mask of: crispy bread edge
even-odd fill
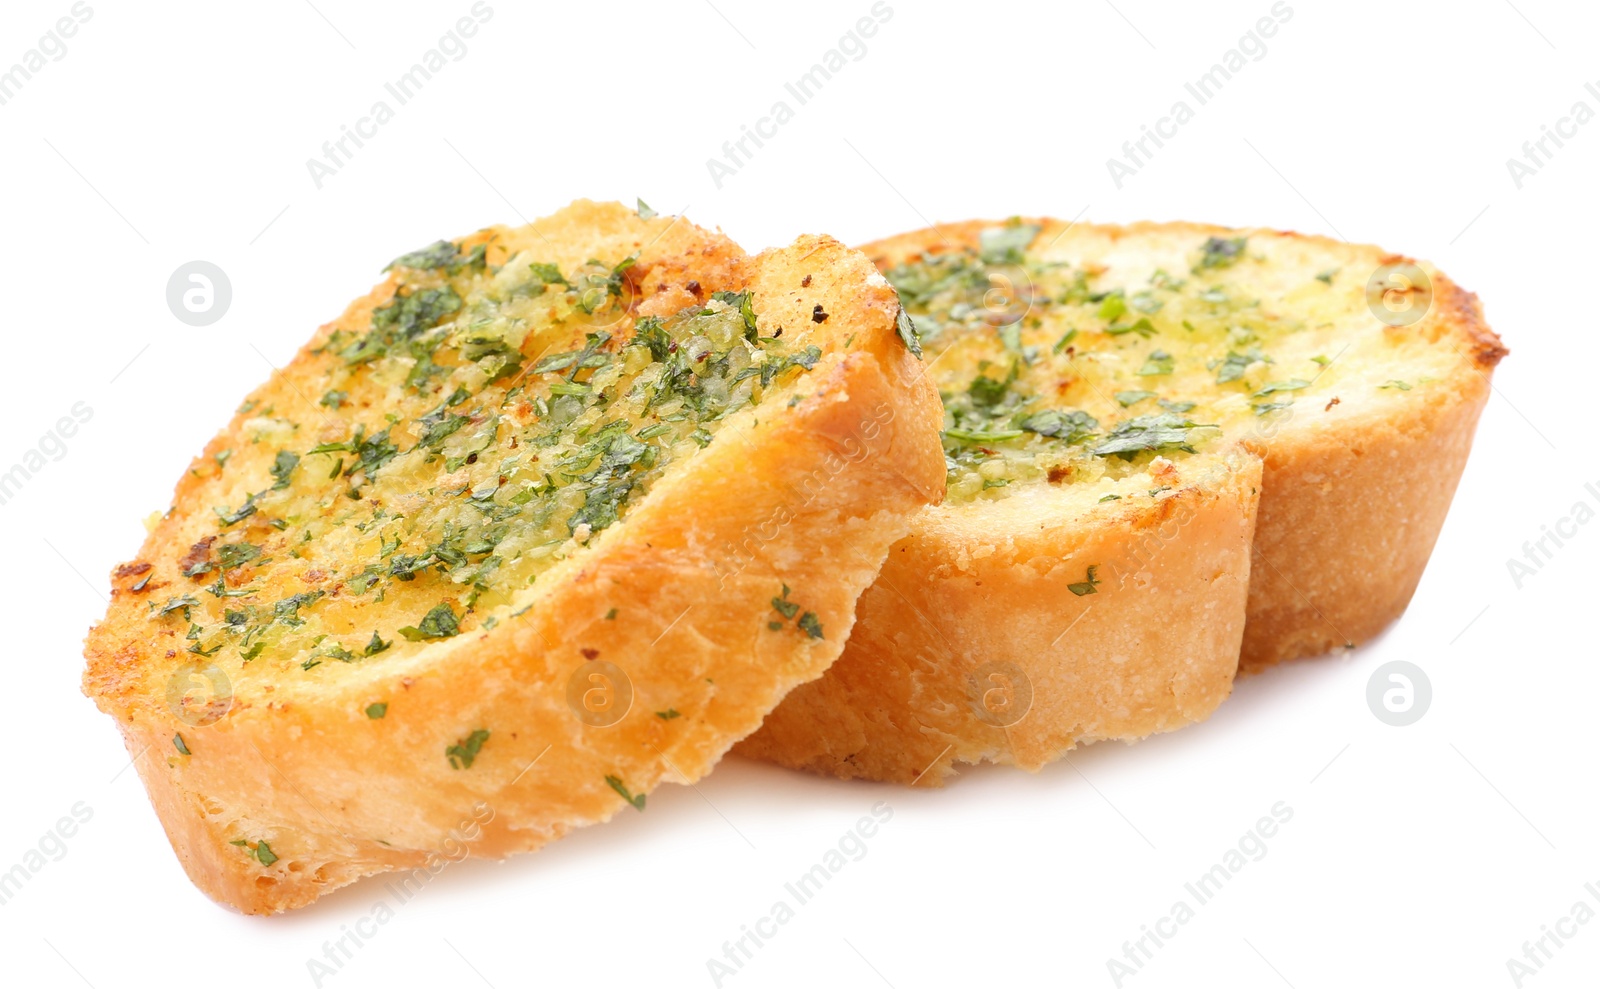
[[[1205,719],[1231,692],[1241,639],[1261,470],[1259,459],[1243,454],[1178,482],[1174,495],[1158,501],[1095,506],[1091,519],[1036,516],[1034,523],[974,518],[969,507],[955,520],[952,507],[924,510],[911,534],[892,549],[878,580],[861,600],[857,625],[843,656],[822,678],[797,689],[736,752],[825,775],[940,787],[956,763],[1003,762],[1034,771],[1083,742],[1111,739],[1133,740]],[[1101,584],[1092,595],[1080,593],[1088,566],[1096,565]]]

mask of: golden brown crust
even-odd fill
[[[1165,499],[1071,509],[1049,491],[1033,505],[1021,498],[981,505],[946,505],[922,511],[911,534],[893,547],[877,581],[860,599],[857,625],[843,655],[822,678],[797,688],[736,752],[824,774],[940,786],[957,763],[1004,762],[1034,771],[1082,741],[1134,740],[1208,717],[1232,689],[1241,635],[1260,473],[1259,460],[1240,456],[1170,469],[1174,491]],[[1093,594],[1075,594],[1091,565],[1101,582]]]
[[[1254,673],[1277,663],[1363,643],[1380,632],[1404,612],[1426,566],[1462,475],[1480,414],[1490,394],[1488,372],[1475,366],[1477,358],[1463,358],[1463,374],[1428,402],[1408,405],[1403,416],[1370,417],[1341,424],[1341,428],[1295,435],[1292,441],[1261,445],[1265,466],[1247,623],[1240,661],[1241,673]],[[1504,355],[1497,339],[1479,322],[1488,338],[1475,354]]]
[[[518,618],[378,662],[356,665],[314,687],[237,680],[225,715],[207,725],[181,720],[164,691],[175,660],[152,650],[143,624],[144,596],[122,585],[107,621],[90,633],[85,689],[117,720],[175,850],[192,880],[213,898],[251,914],[303,906],[329,890],[377,872],[425,868],[457,853],[496,857],[531,848],[627,809],[608,777],[640,796],[662,782],[696,781],[796,685],[817,676],[834,660],[853,623],[854,605],[913,511],[942,495],[937,398],[894,333],[897,298],[864,257],[824,237],[745,259],[730,242],[681,222],[640,260],[671,296],[693,276],[705,290],[752,291],[763,332],[805,325],[824,356],[794,389],[794,405],[778,395],[729,417],[709,447],[659,481],[625,518],[597,535],[587,550],[541,574]],[[591,659],[621,667],[634,695],[625,717],[607,728],[583,724],[568,703],[569,680]],[[614,207],[585,208],[544,230],[575,258],[594,256],[596,239],[647,240],[665,224],[645,225]],[[174,581],[185,519],[211,510],[185,477],[170,513],[140,553],[163,581]],[[823,638],[767,627],[782,584],[819,619]],[[469,768],[453,769],[444,750],[482,727],[492,732]],[[306,385],[298,361],[256,394]],[[264,840],[277,860],[265,865],[249,851]],[[379,698],[389,705],[382,719],[363,712]],[[181,730],[190,755],[175,752],[172,737]],[[816,304],[830,315],[823,325],[810,322]]]
[[[952,510],[951,506],[925,510],[911,536],[895,547],[879,581],[862,599],[856,631],[844,654],[823,678],[796,691],[738,751],[795,767],[846,777],[936,783],[953,762],[991,759],[1034,768],[1084,739],[1135,738],[1205,716],[1228,691],[1214,680],[1235,661],[1225,633],[1194,645],[1214,686],[1149,707],[1127,704],[1172,658],[1173,642],[1126,642],[1120,618],[1149,622],[1176,601],[1170,588],[1201,577],[1201,569],[1183,569],[1186,558],[1228,560],[1218,533],[1244,530],[1252,561],[1229,564],[1230,581],[1249,573],[1247,621],[1241,613],[1242,584],[1203,603],[1219,631],[1231,629],[1243,671],[1369,639],[1405,609],[1430,554],[1466,460],[1477,418],[1489,394],[1489,373],[1507,351],[1485,322],[1477,298],[1426,266],[1434,294],[1426,318],[1399,331],[1450,348],[1462,357],[1447,381],[1415,395],[1358,409],[1334,404],[1245,441],[1246,450],[1259,456],[1260,514],[1207,488],[1194,495],[1236,505],[1232,518],[1212,526],[1188,526],[1161,555],[1146,591],[1097,600],[1104,628],[1091,623],[1091,607],[1065,646],[1132,657],[1123,663],[1101,666],[1046,650],[1036,579],[1010,552],[986,560],[982,584],[949,580],[945,572],[970,549],[929,521]],[[1081,239],[1104,251],[1139,250],[1144,238],[1280,237],[1290,247],[1369,270],[1411,260],[1315,236],[1184,223],[1110,226],[1025,218],[1042,228],[1033,248]],[[1020,656],[1035,657],[1024,669],[1033,686],[1034,708],[1020,726],[1003,733],[972,718],[964,673],[983,663]],[[874,242],[862,248],[884,270],[924,255],[979,247],[979,233],[996,222],[979,220],[937,226]],[[1121,522],[1097,518],[1060,532],[1039,554],[1086,563],[1074,553],[1080,543],[1099,539],[1105,553],[1127,536]],[[997,503],[985,506],[995,544],[1031,536],[1007,522]],[[1058,619],[1071,619],[1074,600],[1045,591]]]

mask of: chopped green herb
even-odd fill
[[[646,795],[642,793],[636,796],[632,795],[619,777],[612,775],[608,775],[604,777],[606,783],[637,811],[641,812],[645,809]]]
[[[983,407],[989,407],[999,404],[1007,398],[1011,384],[1016,374],[1015,367],[1006,380],[997,380],[981,375],[974,378],[968,388],[968,393],[974,404]]]
[[[1100,582],[1097,576],[1098,565],[1090,565],[1087,569],[1086,581],[1068,584],[1068,590],[1077,596],[1082,596],[1097,593],[1097,587]]]
[[[1257,362],[1271,362],[1258,348],[1251,347],[1240,353],[1230,350],[1221,362],[1214,362],[1208,367],[1214,367],[1217,372],[1215,381],[1220,384],[1241,379],[1250,365]]]
[[[487,729],[477,729],[464,739],[446,748],[446,755],[453,769],[471,768],[482,747],[491,735]]]
[[[1252,398],[1264,397],[1276,392],[1295,391],[1309,387],[1310,382],[1303,379],[1294,378],[1283,381],[1269,382],[1251,395]]]
[[[786,619],[793,619],[800,609],[798,603],[787,600],[790,593],[790,587],[785,582],[782,586],[782,596],[771,598],[772,607],[780,613]]]
[[[275,603],[273,607],[274,618],[277,622],[292,627],[299,627],[305,624],[304,619],[299,618],[298,611],[300,607],[311,604],[324,596],[326,592],[320,591],[299,593]]]
[[[817,615],[813,612],[807,611],[799,618],[798,625],[812,639],[822,639],[824,635],[823,629]]]
[[[533,275],[546,286],[556,284],[567,286],[571,284],[561,274],[556,264],[535,262],[529,265]]]
[[[239,839],[230,842],[230,844],[246,848],[250,857],[255,858],[262,866],[269,866],[278,861],[278,857],[271,849],[266,841],[262,841],[254,845],[245,840]]]
[[[388,706],[386,702],[377,702],[370,705],[365,709],[365,713],[368,718],[373,720],[385,718]]]
[[[746,338],[753,343],[757,338],[757,318],[754,311],[751,293],[747,292],[736,293],[723,291],[713,292],[713,299],[726,303],[738,311],[744,325]]]
[[[1241,257],[1247,242],[1246,237],[1230,238],[1213,237],[1208,238],[1202,247],[1202,256],[1195,269],[1196,271],[1229,267]]]
[[[257,509],[254,502],[256,496],[252,494],[247,497],[246,502],[237,509],[231,510],[220,507],[214,508],[214,512],[218,515],[222,528],[226,528],[256,513]]]
[[[1175,361],[1171,354],[1159,349],[1151,353],[1144,364],[1136,374],[1140,376],[1156,376],[1173,374],[1175,366]]]
[[[1006,226],[986,228],[979,232],[979,259],[986,265],[1018,265],[1023,263],[1026,250],[1040,232],[1038,225],[1015,223]]]
[[[918,358],[922,358],[923,352],[919,333],[911,319],[902,307],[897,313],[896,320],[896,331],[903,344]]]
[[[1114,336],[1118,336],[1130,333],[1136,333],[1142,337],[1148,338],[1157,334],[1157,330],[1148,318],[1142,317],[1133,324],[1122,326],[1113,325],[1106,328],[1105,333]]]
[[[1019,429],[987,431],[952,428],[946,430],[941,434],[946,438],[966,443],[985,444],[1005,441],[1019,438],[1024,435],[1024,431]]]
[[[387,271],[397,267],[405,267],[420,270],[428,270],[441,268],[451,263],[457,256],[457,247],[453,242],[440,240],[429,246],[403,255],[390,262],[383,270]]]
[[[1200,425],[1170,412],[1127,420],[1115,426],[1106,440],[1090,451],[1097,456],[1119,455],[1130,460],[1137,452],[1173,448],[1192,453],[1194,449],[1189,442],[1190,431]]]
[[[1098,421],[1086,412],[1079,410],[1070,411],[1051,409],[1033,413],[1023,418],[1019,425],[1022,430],[1063,440],[1070,444],[1082,443],[1089,438],[1098,427]]]
[[[349,365],[364,364],[386,356],[403,346],[408,353],[425,331],[460,309],[462,300],[449,285],[395,296],[389,303],[372,310],[370,332],[339,352]]]
[[[641,198],[636,197],[636,212],[640,219],[647,220],[651,219],[657,216],[657,212],[653,209]]]
[[[192,754],[180,732],[174,735],[172,741],[175,748],[181,755],[188,756]]]
[[[1159,311],[1163,308],[1165,303],[1161,300],[1156,298],[1151,291],[1141,291],[1129,297],[1128,302],[1131,307],[1140,312],[1149,315]]]
[[[225,571],[234,569],[259,557],[261,553],[261,547],[245,542],[225,544],[217,549],[218,568]]]
[[[156,613],[157,617],[163,617],[175,611],[181,610],[185,621],[190,619],[190,608],[198,606],[200,602],[190,594],[172,597],[166,603],[162,605]]]
[[[655,712],[657,716],[665,720],[669,720],[677,718],[681,716],[679,712],[674,708],[669,708],[668,710]]]
[[[442,602],[428,612],[416,627],[409,626],[400,628],[398,632],[409,641],[419,641],[424,639],[449,638],[459,634],[459,618],[448,602]]]
[[[1270,413],[1282,410],[1288,408],[1295,403],[1292,398],[1267,403],[1253,404],[1251,407],[1257,416],[1264,416]]]
[[[282,450],[277,453],[274,463],[269,471],[276,481],[271,487],[277,491],[288,487],[291,481],[291,476],[300,459],[299,455],[287,450]]]

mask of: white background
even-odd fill
[[[94,417],[0,512],[4,628],[0,872],[17,863],[79,801],[94,816],[0,913],[0,983],[21,986],[311,986],[306,963],[384,894],[369,881],[284,918],[243,918],[209,902],[186,881],[110,723],[79,692],[81,636],[103,611],[108,569],[137,552],[143,515],[164,508],[177,475],[242,397],[404,250],[490,224],[537,218],[580,196],[645,201],[727,231],[751,251],[820,230],[854,243],[935,222],[1023,213],[1108,221],[1184,219],[1274,226],[1347,237],[1433,260],[1481,298],[1512,353],[1502,366],[1452,513],[1410,611],[1379,640],[1350,654],[1293,664],[1245,682],[1209,723],[1136,745],[1090,747],[1037,774],[971,767],[942,792],[832,782],[731,759],[695,790],[666,786],[636,813],[506,863],[452,865],[324,985],[713,985],[706,966],[879,800],[894,818],[727,986],[1115,985],[1106,966],[1279,800],[1293,820],[1125,986],[1512,986],[1506,962],[1600,883],[1594,730],[1600,525],[1588,525],[1519,589],[1506,565],[1600,483],[1594,458],[1599,121],[1586,125],[1519,191],[1505,163],[1600,83],[1600,19],[1592,5],[1541,0],[1418,3],[1288,0],[1294,16],[1208,106],[1183,92],[1270,9],[1271,1],[891,4],[893,16],[805,107],[783,91],[870,10],[870,0],[529,4],[492,0],[489,24],[320,191],[305,166],[471,7],[471,2],[91,3],[94,16],[0,111],[0,245],[7,361],[0,469],[18,461],[80,400]],[[206,329],[179,324],[163,301],[168,275],[194,258],[218,263],[233,281],[232,310]],[[1390,728],[1368,711],[1365,685],[1380,663],[1414,661],[1433,681],[1433,707],[1413,727]],[[0,11],[0,69],[19,57],[69,9],[71,0],[9,0]],[[1197,115],[1119,191],[1105,161],[1183,98]],[[719,190],[705,163],[782,98],[796,116]],[[1589,923],[1525,986],[1590,986],[1600,968],[1600,922]]]

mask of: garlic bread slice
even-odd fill
[[[854,603],[917,508],[941,497],[937,398],[896,328],[896,295],[866,257],[822,236],[748,258],[729,239],[675,218],[644,219],[616,204],[577,203],[524,229],[494,228],[399,257],[384,283],[318,332],[291,364],[258,389],[190,467],[137,559],[116,569],[108,617],[89,634],[84,688],[119,725],[173,846],[193,881],[211,897],[249,913],[281,912],[373,872],[429,870],[460,854],[497,857],[537,847],[571,829],[639,809],[660,782],[695,782],[795,686],[820,674],[837,656],[853,622]]]
[[[1227,695],[1237,662],[1246,671],[1370,638],[1404,609],[1424,568],[1460,476],[1494,365],[1506,351],[1484,322],[1477,301],[1431,266],[1370,247],[1287,233],[1181,224],[1110,226],[1017,220],[943,225],[868,245],[919,329],[946,411],[947,503],[925,510],[862,601],[857,627],[842,659],[820,680],[794,692],[740,751],[825,773],[936,785],[955,762],[1004,761],[1034,769],[1082,741],[1137,738],[1203,718]]]

